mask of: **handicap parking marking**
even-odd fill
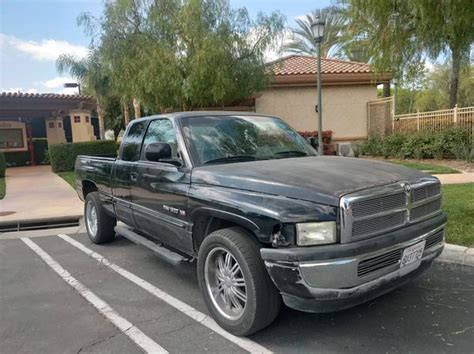
[[[130,338],[134,343],[147,353],[168,353],[168,351],[161,346],[126,319],[124,318],[98,296],[76,279],[37,244],[28,238],[21,238],[22,241],[33,251],[54,271],[67,283],[74,289],[87,301],[93,306],[107,319],[114,325],[124,334]]]
[[[262,353],[269,354],[273,352],[258,343],[246,338],[236,336],[226,331],[217,324],[212,318],[180,300],[172,296],[145,280],[139,277],[114,263],[65,234],[60,234],[59,237],[105,266],[111,269],[123,277],[132,282],[179,311],[194,320],[228,340],[243,349],[251,353]]]

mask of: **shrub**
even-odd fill
[[[105,140],[100,141],[84,142],[51,145],[49,148],[49,157],[52,169],[55,172],[64,172],[73,171],[76,158],[79,155],[111,155],[116,156],[117,152],[117,146],[115,141]]]
[[[363,155],[367,155],[378,156],[382,155],[382,140],[380,136],[376,135],[370,135],[367,140],[362,143],[361,146],[361,154]]]
[[[333,132],[329,130],[325,131],[323,131],[322,137],[323,143],[324,155],[335,155],[336,150],[334,144],[332,144],[332,140]],[[302,132],[298,132],[304,139],[312,138],[317,143],[312,147],[316,147],[317,145],[318,131],[300,131]]]
[[[7,165],[8,166],[13,166],[11,167],[20,166],[26,166],[30,164],[30,159],[29,152],[27,151],[21,151],[19,152],[5,152],[5,157]]]
[[[420,132],[408,134],[397,133],[383,138],[378,136],[370,136],[361,146],[362,154],[377,156],[381,155],[385,158],[414,159],[437,158],[435,159],[454,158],[472,161],[474,157],[473,145],[469,138],[469,132],[464,129],[455,127],[441,132],[434,133]]]
[[[33,140],[34,150],[35,160],[37,164],[47,164],[47,158],[46,158],[48,147],[48,143],[46,138],[34,138]]]
[[[4,152],[0,151],[0,178],[1,178],[5,177],[5,171],[7,166],[6,164],[6,160]]]

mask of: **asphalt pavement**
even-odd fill
[[[18,238],[0,240],[0,353],[77,353],[81,352],[122,353],[138,353],[149,348],[160,348],[171,353],[271,351],[277,353],[335,352],[434,353],[443,352],[474,353],[474,267],[466,267],[438,262],[421,278],[369,303],[341,312],[326,314],[309,314],[283,308],[278,318],[271,326],[247,339],[235,337],[218,328],[209,316],[198,287],[194,262],[174,267],[158,259],[153,253],[122,238],[106,245],[92,245],[85,234],[76,234],[73,238],[53,236],[36,237],[25,240]]]

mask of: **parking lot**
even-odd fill
[[[149,251],[121,238],[110,244],[101,246],[91,244],[85,234],[76,234],[71,237],[63,236],[0,239],[0,353],[27,352],[67,353],[78,352],[116,352],[132,353],[147,350],[155,352],[303,352],[386,352],[390,353],[411,352],[473,352],[474,334],[474,268],[438,263],[422,278],[378,299],[349,310],[323,315],[303,313],[284,308],[273,325],[247,339],[235,337],[223,331],[209,317],[198,288],[194,263],[174,267],[162,261]]]

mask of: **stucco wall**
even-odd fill
[[[323,130],[333,130],[335,139],[367,137],[367,101],[377,99],[376,85],[352,85],[350,86],[323,86],[322,96],[323,106]],[[316,87],[290,87],[288,88],[273,88],[265,90],[256,100],[256,112],[274,115],[282,118],[298,131],[317,130],[317,116],[314,109],[317,98]]]

